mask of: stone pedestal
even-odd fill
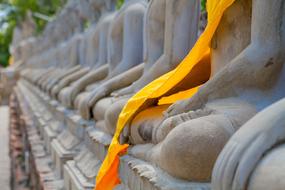
[[[106,154],[112,137],[93,127],[95,126],[91,124],[86,130],[84,134],[84,145],[81,149],[80,153],[71,161],[68,161],[64,167],[64,180],[65,186],[70,187],[68,188],[74,190],[81,189],[92,189],[95,184],[95,180],[97,173]]]
[[[94,184],[87,181],[86,178],[79,169],[78,169],[74,160],[71,160],[66,163],[64,167],[64,185],[67,190],[83,190],[81,189],[88,190],[93,190]]]
[[[94,125],[94,123],[83,120],[82,118],[75,113],[69,110],[63,109],[64,108],[59,106],[57,109],[58,113],[59,123],[63,124],[63,121],[65,126],[64,128],[58,136],[52,140],[51,145],[51,155],[57,169],[61,177],[63,177],[63,167],[65,163],[69,160],[72,160],[81,150],[84,145],[83,139],[84,141],[85,128],[89,126],[90,125]],[[53,138],[50,135],[49,138]]]
[[[45,123],[43,119],[41,119],[45,117],[39,117],[39,115],[34,114],[41,104],[37,96],[31,92],[29,88],[28,89],[24,82],[20,82],[15,90],[15,93],[20,104],[19,110],[23,119],[23,129],[22,133],[25,138],[22,142],[24,144],[25,150],[24,160],[25,166],[25,171],[29,174],[28,178],[30,182],[30,186],[35,189],[44,190],[44,189],[61,190],[63,189],[63,180],[60,180],[58,176],[54,172],[52,161],[50,156],[46,150],[45,143],[40,135],[42,126],[41,127],[40,123]]]
[[[120,167],[120,175],[123,185],[128,188],[132,190],[186,190],[184,189],[191,190],[210,190],[210,183],[194,183],[173,178],[169,175],[157,167],[149,163],[135,158],[127,155],[121,158]]]

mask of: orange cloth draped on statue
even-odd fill
[[[153,105],[159,101],[160,104],[166,104],[174,102],[181,99],[189,98],[198,90],[197,87],[180,93],[171,95],[176,86],[177,85],[186,78],[191,80],[191,73],[194,67],[200,63],[203,58],[210,50],[209,45],[213,36],[226,9],[233,4],[234,0],[208,0],[207,4],[208,18],[208,23],[205,30],[199,38],[193,48],[181,63],[177,67],[177,68],[155,80],[146,86],[131,98],[124,107],[118,119],[117,127],[111,143],[108,150],[108,153],[97,175],[95,190],[112,190],[120,181],[118,174],[119,160],[119,156],[125,154],[129,145],[127,144],[120,145],[119,141],[119,136],[123,129],[134,117],[138,112],[149,105]],[[161,97],[172,95],[165,98]],[[204,72],[208,74],[209,70]]]

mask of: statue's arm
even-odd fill
[[[56,74],[51,75],[48,79],[45,85],[47,87],[43,87],[48,91],[50,91],[53,86],[55,85],[61,80],[65,77],[81,69],[81,67],[82,66],[78,65],[76,66],[75,66],[71,68],[70,68],[65,71],[63,69],[59,69],[54,72]]]
[[[77,65],[69,69],[65,72],[64,72],[58,76],[56,80],[57,82],[67,76],[75,72],[76,72],[81,69],[81,66],[79,65]]]
[[[47,77],[43,79],[40,85],[44,90],[49,84],[50,83],[57,78],[55,77],[58,76],[60,74],[61,70],[62,69],[57,69],[48,75],[47,76]]]
[[[83,89],[87,86],[91,84],[101,80],[105,78],[108,74],[108,65],[106,64],[96,69],[91,71],[86,75],[81,78],[73,84],[73,87],[76,88]]]
[[[41,71],[38,76],[33,79],[33,82],[38,85],[43,84],[41,83],[45,80],[47,80],[48,76],[49,76],[53,73],[55,72],[55,68],[51,68],[46,72]]]
[[[68,85],[75,80],[79,79],[79,78],[88,73],[88,69],[82,69],[64,78],[60,81],[59,86],[62,88]]]
[[[281,37],[283,29],[282,31],[282,15],[284,14],[284,10],[279,7],[282,7],[282,0],[275,0],[270,3],[265,0],[258,0],[253,3],[252,29],[251,42],[249,46],[247,47],[225,67],[199,89],[198,93],[191,98],[184,101],[180,101],[171,106],[167,111],[168,116],[176,115],[190,110],[197,109],[203,105],[206,102],[211,99],[224,98],[237,95],[240,89],[251,88],[265,88],[271,86],[274,81],[274,77],[278,77],[278,73],[280,73],[284,60],[280,60],[280,55],[283,50],[284,53],[284,46],[282,47]]]
[[[93,83],[95,83],[102,80],[107,77],[108,73],[108,65],[106,64],[102,66],[95,70],[93,70],[88,73],[77,81],[71,85],[70,100],[74,100],[78,94],[82,91],[89,85]]]
[[[143,23],[145,11],[145,7],[143,6],[137,5],[134,7],[130,7],[130,10],[126,11],[124,18],[123,29],[124,40],[123,41],[123,57],[121,63],[118,64],[112,72],[112,77],[116,76],[124,72],[141,63],[143,58],[143,48],[142,43],[143,45],[143,37],[142,39],[143,33]]]
[[[60,81],[58,84],[53,87],[52,94],[53,97],[56,97],[60,90],[69,85],[70,83],[88,73],[88,71],[85,67],[84,69],[82,69],[69,75],[61,80]]]
[[[142,77],[137,80],[133,85],[133,89],[136,91],[140,90],[141,89],[148,84],[161,76],[172,70],[174,68],[171,68],[169,64],[166,64],[166,60],[164,55],[162,55],[156,62],[153,66],[146,70],[145,71],[142,76]]]
[[[136,66],[133,68],[117,76],[116,76],[109,80],[105,82],[93,91],[90,97],[91,97],[89,101],[89,106],[93,106],[99,99],[110,94],[114,91],[118,89],[120,89],[130,85],[131,84],[135,81],[142,75],[144,67],[144,64],[139,64],[141,65]]]

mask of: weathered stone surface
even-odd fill
[[[70,1],[57,19],[49,24],[42,38],[34,38],[21,43],[15,50],[19,59],[25,62],[20,70],[21,76],[15,91],[18,103],[11,103],[11,122],[13,147],[16,155],[28,145],[29,158],[32,182],[37,189],[92,189],[95,183],[95,178],[109,147],[120,112],[130,97],[156,78],[175,68],[190,50],[197,38],[199,32],[199,1],[152,0],[147,7],[147,0],[127,0],[120,11],[114,13],[115,1],[85,0],[81,3]],[[281,108],[272,108],[255,116],[260,111],[285,96],[283,88],[284,79],[284,43],[284,2],[280,0],[266,1],[237,0],[225,12],[211,42],[211,77],[192,98],[169,105],[145,109],[130,122],[130,127],[126,127],[120,137],[122,143],[128,141],[131,145],[127,155],[121,158],[120,175],[123,182],[114,189],[134,190],[191,189],[225,189],[282,189],[284,153],[282,121],[283,117],[283,103],[278,104]],[[82,23],[88,18],[92,19],[92,27],[83,32]],[[203,84],[207,79],[197,75],[197,84]],[[23,133],[27,136],[24,146],[18,139]],[[185,90],[193,80],[176,88]],[[73,7],[76,11],[67,9]],[[148,110],[153,114],[147,115]]]
[[[283,5],[282,1],[276,1],[275,4],[268,7],[266,1],[258,1],[258,3],[245,0],[243,1],[237,1],[227,9],[223,16],[212,41],[211,63],[212,67],[212,76],[208,82],[204,84],[194,96],[189,99],[175,103],[165,112],[165,115],[161,122],[155,122],[149,119],[137,125],[134,123],[130,128],[137,131],[146,142],[150,142],[155,145],[143,154],[138,154],[145,159],[157,164],[171,175],[193,181],[210,181],[213,166],[219,154],[229,138],[236,131],[259,111],[285,96],[285,92],[281,90],[281,84],[284,79],[284,56],[281,55],[284,49],[284,25],[280,25],[284,11],[284,7],[278,9],[278,5]],[[260,19],[265,21],[274,28],[279,28],[269,32]],[[264,12],[273,16],[269,19],[264,16]],[[265,36],[261,35],[260,31],[264,31]],[[209,151],[205,151],[208,147],[212,147]],[[240,15],[238,20],[234,19],[238,15]],[[256,44],[264,44],[262,47]],[[280,13],[275,12],[277,8]],[[269,41],[268,36],[272,37]],[[268,68],[269,63],[272,67]],[[270,47],[267,46],[267,41]],[[158,136],[160,140],[156,139]]]

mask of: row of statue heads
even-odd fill
[[[100,17],[107,12],[115,11],[116,0],[83,0],[79,1],[75,0],[69,0],[65,5],[61,11],[57,14],[55,19],[49,22],[48,22],[41,35],[35,36],[36,27],[34,23],[32,27],[16,27],[14,31],[13,37],[14,39],[10,47],[10,51],[15,61],[21,61],[29,59],[34,56],[39,56],[39,54],[43,53],[51,49],[60,45],[60,43],[65,42],[77,33],[83,32],[85,29],[88,22],[89,25],[96,24]],[[27,20],[27,23],[33,23],[32,15],[31,17],[30,13]],[[24,35],[21,33],[27,33],[26,28],[33,31],[29,32],[29,35]]]

